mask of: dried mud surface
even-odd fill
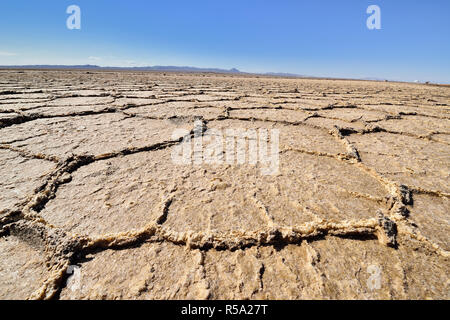
[[[62,71],[0,71],[0,299],[449,299],[450,199],[449,175],[450,153],[450,88],[415,84],[313,79],[291,79],[205,74]],[[187,129],[194,135],[194,119],[201,119],[205,129],[250,128],[277,128],[280,133],[280,167],[276,175],[261,175],[258,165],[174,164],[170,154],[183,137],[172,133],[177,129]]]

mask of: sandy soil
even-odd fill
[[[210,74],[61,71],[24,71],[0,70],[0,299],[426,299],[449,299],[450,199],[449,169],[450,161],[450,87],[414,84],[359,81],[272,78]],[[194,120],[201,121],[203,129],[279,129],[279,170],[273,175],[261,175],[260,164],[175,164],[170,157],[183,136],[172,133],[183,128],[194,135]]]

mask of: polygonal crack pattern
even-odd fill
[[[450,87],[442,86],[380,82],[308,79],[291,79],[213,74],[61,71],[24,71],[2,70],[0,79],[0,299],[400,299],[449,298],[449,239]],[[260,164],[195,163],[187,165],[174,163],[172,154],[185,138],[195,138],[194,121],[217,133],[230,129],[279,129],[279,169],[274,175],[262,175]]]

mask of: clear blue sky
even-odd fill
[[[372,0],[297,0],[293,1],[239,0],[167,0],[161,1],[139,0],[39,0],[1,0],[0,5],[0,65],[33,64],[95,64],[105,66],[184,65],[202,67],[235,68],[250,72],[288,72],[306,75],[356,78],[373,77],[411,81],[417,80],[450,83],[450,0]],[[367,30],[367,7],[373,3],[381,8],[381,30]],[[66,8],[74,3],[81,8],[81,30],[68,30]]]

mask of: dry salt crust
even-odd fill
[[[449,240],[450,87],[380,82],[277,78],[210,74],[63,71],[24,71],[2,70],[0,78],[0,299],[437,299],[449,299]],[[182,132],[193,134],[194,120],[202,121],[204,128],[222,132],[228,129],[279,129],[279,170],[273,175],[262,175],[261,165],[204,163],[191,165],[174,164],[171,157],[183,138]]]

